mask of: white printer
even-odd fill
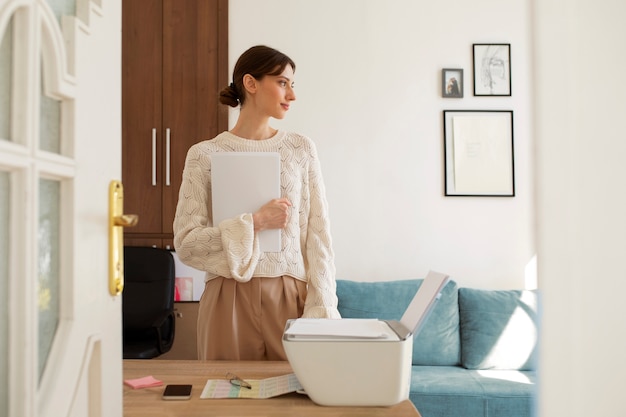
[[[408,398],[410,385],[413,344],[413,337],[420,329],[448,280],[448,275],[430,271],[407,308],[400,321],[369,319],[294,319],[287,322],[282,341],[289,361],[296,376],[310,398],[319,405],[338,406],[392,406]]]

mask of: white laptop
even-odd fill
[[[246,213],[253,213],[269,201],[280,197],[280,154],[272,152],[220,152],[211,154],[211,175],[213,223],[216,227],[221,221]],[[258,235],[261,252],[281,252],[281,229],[276,229],[260,231]]]

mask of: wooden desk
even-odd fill
[[[288,362],[250,362],[159,360],[123,360],[124,379],[132,379],[151,375],[166,384],[193,384],[192,399],[184,401],[165,401],[160,398],[165,386],[135,390],[124,384],[124,417],[198,417],[221,416],[256,417],[266,416],[271,417],[283,416],[316,417],[332,416],[339,417],[421,417],[409,399],[392,407],[327,407],[315,405],[306,395],[294,393],[268,399],[200,399],[200,395],[208,379],[224,378],[227,372],[231,371],[243,379],[261,379],[293,372]]]

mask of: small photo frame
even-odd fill
[[[463,69],[455,69],[443,68],[442,71],[442,97],[447,98],[462,98],[463,96],[464,85],[463,78]]]
[[[510,44],[473,44],[473,59],[474,81],[474,96],[511,96],[511,65]]]
[[[505,110],[443,110],[444,138],[444,152],[445,196],[466,196],[511,197],[515,196],[513,129],[513,111]]]

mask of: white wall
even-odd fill
[[[450,273],[464,285],[487,287],[522,287],[525,267],[535,252],[533,229],[537,229],[538,273],[543,300],[541,357],[540,410],[542,416],[620,416],[624,415],[622,375],[626,372],[626,333],[621,308],[626,288],[624,257],[626,249],[626,198],[619,185],[626,176],[626,135],[620,125],[625,113],[626,85],[618,74],[626,65],[626,3],[620,0],[506,0],[452,0],[445,2],[350,0],[239,0],[231,1],[230,47],[232,61],[247,47],[261,42],[282,49],[296,60],[299,100],[283,125],[310,135],[318,144],[329,190],[339,277],[369,280],[422,275],[430,267]],[[515,113],[517,197],[512,199],[442,198],[441,109],[513,109]],[[504,42],[512,44],[513,96],[509,99],[471,97],[471,43]],[[463,100],[440,99],[439,74],[441,67],[464,67],[467,86]],[[376,176],[371,166],[376,154],[387,156],[387,172]],[[391,156],[386,147],[395,146],[401,151]]]
[[[296,60],[296,101],[286,119],[273,125],[309,135],[317,144],[327,186],[338,278],[370,281],[423,277],[430,268],[449,274],[463,286],[494,288],[523,288],[527,269],[533,271],[535,250],[534,239],[531,126],[531,77],[529,7],[526,0],[452,0],[444,2],[361,0],[230,0],[229,46],[231,71],[238,56],[251,45],[266,44],[284,52]],[[510,198],[443,197],[443,109],[514,110],[516,197]],[[510,43],[512,55],[512,97],[473,97],[472,43]],[[464,99],[441,98],[441,68],[464,68],[465,82]]]

